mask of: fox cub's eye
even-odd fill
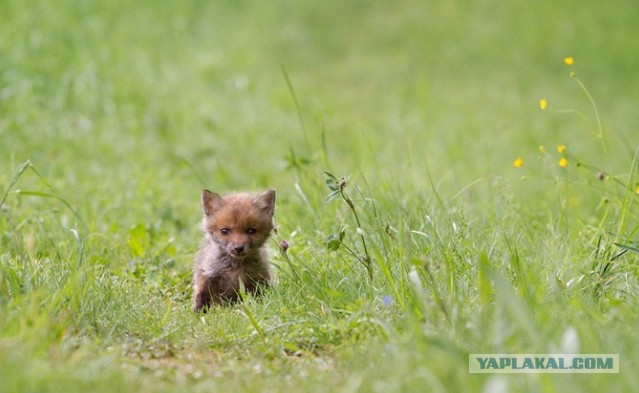
[[[230,229],[228,228],[224,228],[220,229],[221,234],[224,235],[229,235],[230,233]]]
[[[258,231],[255,228],[251,227],[247,229],[246,233],[250,235],[252,235],[256,233]]]

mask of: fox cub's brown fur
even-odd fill
[[[214,304],[230,303],[238,300],[241,282],[247,293],[255,294],[260,288],[268,286],[271,278],[270,269],[266,251],[263,246],[274,228],[273,220],[275,203],[275,190],[268,190],[258,195],[243,193],[232,193],[223,197],[204,189],[201,196],[203,212],[202,228],[204,232],[204,241],[195,259],[194,274],[194,311],[204,310]]]

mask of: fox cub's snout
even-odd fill
[[[270,269],[266,253],[263,246],[274,228],[275,190],[268,190],[257,195],[245,193],[234,193],[223,196],[204,190],[201,196],[203,214],[202,227],[206,238],[196,258],[194,270],[195,310],[199,310],[212,304],[237,300],[241,280],[247,292],[256,292],[260,286],[267,286],[270,280]]]

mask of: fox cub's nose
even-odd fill
[[[240,253],[244,251],[244,245],[235,245],[233,248],[233,249],[236,253]]]

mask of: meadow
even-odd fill
[[[230,391],[369,392],[483,392],[639,392],[639,382],[632,370],[639,365],[639,215],[638,134],[639,114],[639,5],[633,1],[411,1],[157,1],[1,0],[0,5],[0,392]],[[202,314],[192,313],[191,267],[200,240],[200,191],[263,190],[277,188],[276,232],[267,243],[277,280],[264,296]],[[469,353],[570,353],[620,355],[619,374],[469,374]]]

